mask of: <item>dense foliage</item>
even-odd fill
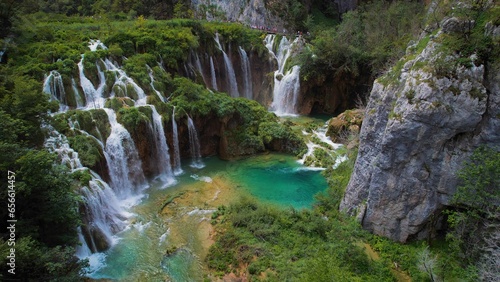
[[[498,241],[500,221],[500,153],[497,148],[479,147],[465,164],[459,175],[461,182],[453,199],[454,210],[449,211],[449,222],[451,229],[447,236],[453,251],[454,259],[460,262],[465,267],[477,267],[480,278],[485,281],[493,281],[500,278],[498,271],[498,259],[500,255],[498,248]]]
[[[206,262],[216,277],[231,272],[239,276],[244,275],[255,281],[394,281],[398,279],[413,279],[417,281],[426,281],[426,273],[419,269],[419,261],[425,248],[425,244],[417,243],[409,245],[401,245],[368,233],[353,219],[340,212],[338,208],[351,174],[356,152],[349,152],[351,161],[344,162],[335,170],[330,168],[324,172],[329,184],[327,191],[318,195],[315,207],[311,210],[284,209],[267,204],[258,203],[250,198],[244,198],[232,205],[219,207],[211,218],[218,231],[215,244],[211,246]],[[446,250],[442,250],[440,245],[431,249],[443,255],[443,263],[446,259]]]
[[[77,243],[76,234],[79,218],[77,208],[79,199],[74,190],[74,181],[66,167],[56,164],[56,156],[43,148],[44,137],[42,124],[49,121],[48,111],[58,106],[48,102],[48,97],[41,93],[41,84],[29,77],[16,74],[10,69],[0,64],[0,114],[2,121],[0,125],[0,170],[2,177],[0,197],[2,208],[0,214],[2,224],[1,233],[1,277],[7,278],[8,263],[13,248],[16,257],[15,271],[17,279],[27,280],[72,277],[78,276],[82,265],[74,256],[74,248]],[[16,219],[15,228],[15,244],[7,239],[11,239],[7,219]],[[14,210],[7,210],[8,204],[14,204]],[[14,194],[8,192],[13,190]]]
[[[305,80],[319,78],[325,80],[330,73],[348,73],[356,77],[362,73],[374,76],[380,73],[400,57],[405,51],[408,42],[420,32],[420,19],[423,12],[423,5],[415,2],[391,1],[373,1],[361,5],[358,9],[344,14],[342,22],[335,27],[326,29],[316,28],[312,34],[312,47],[310,51],[303,54],[301,58],[302,65],[301,74]],[[314,29],[314,19],[313,17],[311,25]]]

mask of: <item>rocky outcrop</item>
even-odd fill
[[[420,54],[409,54],[401,70],[395,69],[375,82],[369,100],[360,134],[360,147],[354,170],[339,209],[358,214],[363,227],[377,234],[402,242],[415,238],[425,238],[432,225],[439,221],[439,213],[449,204],[458,182],[456,173],[474,149],[481,145],[500,146],[500,65],[485,65],[473,64],[469,67],[446,67],[457,61],[455,55],[446,56],[438,51],[438,44],[431,40]]]
[[[362,109],[355,109],[353,110],[348,110],[337,116],[329,120],[328,125],[327,136],[329,136],[333,142],[338,143],[342,143],[349,140],[348,139],[349,136],[358,136],[362,123],[364,117]]]
[[[233,1],[223,0],[213,0],[209,1],[205,0],[191,0],[192,6],[196,9],[199,16],[211,20],[220,20],[225,19],[229,21],[237,21],[252,26],[261,26],[277,28],[282,31],[284,25],[283,21],[277,17],[273,15],[266,9],[264,0],[237,0]],[[223,18],[217,16],[218,13],[206,12],[200,7],[208,7],[210,6],[214,7],[212,9],[223,13]]]

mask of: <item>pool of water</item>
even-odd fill
[[[267,154],[231,161],[223,161],[215,157],[204,159],[205,167],[198,169],[185,166],[183,174],[177,177],[177,184],[171,187],[164,188],[153,182],[138,205],[130,210],[135,214],[126,230],[116,235],[118,243],[104,254],[95,254],[90,258],[93,271],[90,277],[98,279],[103,278],[124,281],[164,281],[168,279],[172,281],[202,281],[202,248],[199,237],[200,222],[209,222],[211,214],[216,207],[207,204],[218,196],[211,194],[203,195],[204,190],[220,188],[216,180],[222,179],[236,191],[236,195],[250,194],[262,201],[298,209],[312,207],[315,194],[328,188],[326,181],[319,171],[311,170],[299,164],[294,157],[281,154]],[[166,201],[177,195],[182,195],[186,191],[190,191],[202,199],[192,203],[190,207],[176,207],[177,214],[162,214],[161,210]]]
[[[314,195],[319,192],[324,191],[327,187],[326,179],[318,171],[309,169],[299,164],[294,157],[276,154],[257,156],[238,161],[236,165],[228,172],[231,178],[240,185],[241,189],[256,197],[257,199],[287,207],[289,206],[297,209],[304,208],[311,208],[314,201]]]

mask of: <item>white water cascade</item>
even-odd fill
[[[94,52],[98,50],[99,49],[107,49],[107,48],[100,40],[96,40],[92,39],[89,42],[89,46],[88,46],[90,50]]]
[[[173,163],[174,165],[174,175],[180,175],[183,171],[181,167],[180,151],[178,134],[177,123],[175,119],[175,107],[173,108],[172,117],[172,123],[173,137],[174,157]]]
[[[201,64],[201,62],[197,53],[195,53],[195,62],[197,71],[198,71],[202,78],[205,84],[207,84],[203,71]]]
[[[72,78],[72,90],[73,90],[76,103],[77,108],[81,108],[85,106],[85,104],[83,100],[77,87],[76,82],[74,78]]]
[[[241,59],[242,65],[241,63],[242,68],[244,83],[244,97],[248,99],[252,99],[253,95],[252,85],[252,81],[250,63],[248,56],[245,50],[240,46],[238,48]]]
[[[217,43],[217,47],[223,54],[226,69],[227,77],[230,89],[229,90],[229,94],[233,97],[239,97],[240,95],[238,91],[238,87],[235,72],[232,63],[230,59],[224,50],[223,50],[219,40],[219,36],[216,32],[215,41]]]
[[[104,63],[106,67],[106,70],[110,71],[115,72],[116,76],[115,83],[113,87],[113,91],[114,93],[117,86],[123,93],[125,97],[134,98],[136,97],[130,97],[131,93],[128,93],[128,86],[131,86],[137,96],[136,105],[146,105],[146,95],[143,89],[131,78],[119,67],[113,63],[109,59],[105,59]]]
[[[170,160],[169,150],[168,147],[163,126],[162,118],[159,114],[156,109],[153,105],[148,105],[152,110],[153,126],[153,130],[155,134],[155,145],[158,159],[157,159],[160,172],[159,177],[164,184],[164,187],[170,186],[176,183],[176,181],[173,175]]]
[[[99,238],[104,241],[109,245],[113,245],[116,241],[113,236],[117,232],[122,231],[126,224],[126,219],[132,215],[125,211],[116,196],[114,192],[96,173],[82,165],[77,154],[69,145],[67,138],[52,128],[49,128],[50,132],[49,136],[45,142],[45,147],[57,154],[62,163],[68,166],[72,172],[80,170],[88,170],[91,176],[91,179],[86,186],[81,187],[79,191],[83,199],[84,210],[86,222],[83,226],[78,228],[79,239],[81,244],[76,251],[76,255],[81,259],[88,257],[93,252],[97,252],[98,248],[93,236],[100,233]],[[87,240],[83,234],[83,233],[87,233]]]
[[[198,134],[196,130],[195,126],[191,118],[188,115],[188,130],[189,134],[190,148],[192,160],[191,167],[198,168],[203,168],[204,166],[203,162],[201,160],[200,144],[199,143]]]
[[[85,96],[86,104],[87,108],[104,108],[105,99],[101,96],[105,86],[105,78],[104,74],[100,68],[98,64],[96,64],[98,71],[100,79],[100,83],[97,89],[94,86],[90,80],[85,76],[83,63],[84,57],[82,53],[80,62],[78,64],[80,80],[80,85],[83,90]]]
[[[116,115],[113,110],[105,108],[104,110],[108,116],[111,128],[111,132],[106,142],[105,150],[106,154],[106,159],[108,164],[111,181],[111,185],[120,200],[124,200],[129,199],[135,196],[139,196],[139,192],[145,188],[146,188],[146,181],[142,169],[142,164],[140,160],[134,143],[129,133],[121,124],[117,122]]]
[[[67,99],[66,94],[64,89],[62,77],[58,71],[52,70],[46,78],[44,82],[43,88],[43,92],[51,95],[51,100],[56,100],[60,102],[59,111],[62,112],[68,110],[69,108],[67,105]]]
[[[155,82],[154,80],[153,71],[151,67],[148,66],[150,65],[146,65],[150,79],[150,85],[153,90],[162,102],[164,102],[166,101],[162,94],[155,88],[154,83]]]
[[[210,55],[210,64],[211,72],[212,86],[214,90],[218,91],[216,76],[213,60],[213,59]]]
[[[274,80],[273,101],[271,105],[271,110],[275,111],[276,114],[281,116],[286,115],[293,115],[297,114],[297,102],[300,91],[300,67],[296,65],[292,67],[292,69],[285,72],[285,68],[287,61],[291,54],[291,50],[298,41],[298,39],[291,43],[289,41],[286,37],[282,37],[277,52],[274,51],[274,41],[277,35],[267,35],[264,42],[270,53],[277,61],[278,65],[278,70],[275,71],[274,76]]]

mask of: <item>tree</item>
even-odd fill
[[[500,150],[482,146],[475,150],[471,157],[459,172],[458,176],[461,182],[453,198],[452,203],[457,209],[449,214],[448,222],[452,230],[447,234],[447,238],[454,249],[455,254],[465,264],[478,266],[479,271],[478,275],[488,281],[493,277],[498,277],[498,257],[500,257],[500,250],[498,244],[500,220]]]

